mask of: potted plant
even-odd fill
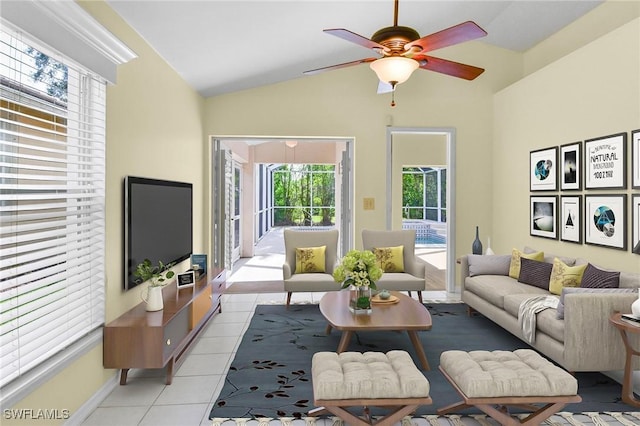
[[[134,274],[138,282],[144,282],[149,281],[149,285],[146,290],[141,296],[142,300],[146,302],[146,311],[157,311],[163,309],[162,287],[167,284],[170,279],[175,275],[173,271],[169,270],[174,264],[165,264],[160,260],[157,265],[153,265],[149,259],[145,259],[143,262],[137,265]]]
[[[370,251],[351,250],[341,259],[341,263],[335,269],[333,273],[334,281],[342,283],[342,289],[350,288],[350,297],[349,310],[355,313],[371,313],[371,289],[376,289],[375,282],[381,278],[383,271],[379,266],[375,255]]]

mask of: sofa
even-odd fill
[[[521,251],[516,249],[509,255],[466,255],[459,259],[461,267],[461,300],[469,306],[469,313],[478,312],[519,338],[570,372],[587,371],[607,371],[620,370],[625,367],[625,350],[619,331],[607,321],[613,312],[631,312],[631,304],[639,298],[640,274],[636,273],[608,271],[585,260],[547,254],[528,248]],[[518,317],[521,306],[526,307],[533,298],[547,302],[552,307],[543,307],[535,314],[534,321],[533,343],[529,341],[532,333],[526,333]],[[640,347],[638,335],[634,333],[630,337],[635,347]],[[633,361],[633,369],[640,369],[640,363],[637,356]],[[571,274],[557,275],[562,269],[573,272],[574,277],[570,279]],[[546,271],[541,273],[535,269]]]

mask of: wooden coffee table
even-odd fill
[[[424,305],[402,293],[396,292],[390,292],[399,299],[398,303],[392,304],[373,304],[371,314],[354,314],[348,310],[349,296],[349,291],[332,291],[325,294],[322,298],[319,305],[322,314],[328,322],[327,334],[334,328],[343,332],[336,352],[340,353],[346,351],[349,343],[354,332],[371,331],[406,331],[415,349],[421,365],[424,370],[431,370],[417,332],[421,330],[430,330],[432,326],[432,320],[429,312]]]

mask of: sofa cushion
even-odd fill
[[[510,266],[511,256],[509,255],[477,255],[469,254],[467,258],[469,266],[469,276],[482,275],[508,275]]]
[[[529,285],[520,283],[510,277],[497,275],[481,275],[473,277],[468,277],[465,281],[465,290],[475,294],[490,303],[504,310],[504,298],[509,295],[516,294],[524,294],[535,295],[548,294],[548,291]]]
[[[553,264],[549,285],[549,291],[553,294],[560,295],[563,287],[579,287],[585,270],[588,265],[569,266],[558,258],[555,258]]]
[[[620,275],[619,288],[640,288],[640,273],[621,272]]]
[[[564,342],[564,321],[557,319],[557,314],[556,309],[549,308],[539,312],[536,316],[536,328],[541,332],[551,337],[559,342]],[[531,297],[541,296],[538,294],[528,293],[530,294],[513,294],[504,297],[504,309],[511,315],[517,318],[520,304]]]
[[[372,251],[375,255],[383,272],[388,273],[392,272],[399,273],[404,272],[403,250],[403,246],[373,248]]]
[[[620,285],[620,272],[600,269],[589,263],[584,271],[580,286],[586,288],[618,288]]]
[[[539,261],[528,259],[525,257],[521,257],[521,266],[518,281],[527,284],[547,290],[549,289],[549,285],[552,268],[551,264]]]
[[[517,249],[513,248],[510,261],[509,276],[512,278],[517,280],[520,274],[521,260],[522,257],[533,260],[543,261],[544,257],[544,252],[528,253],[530,254],[523,253]]]

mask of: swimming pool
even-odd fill
[[[424,236],[420,236],[416,237],[416,245],[446,245],[446,237],[437,234],[431,233]]]

